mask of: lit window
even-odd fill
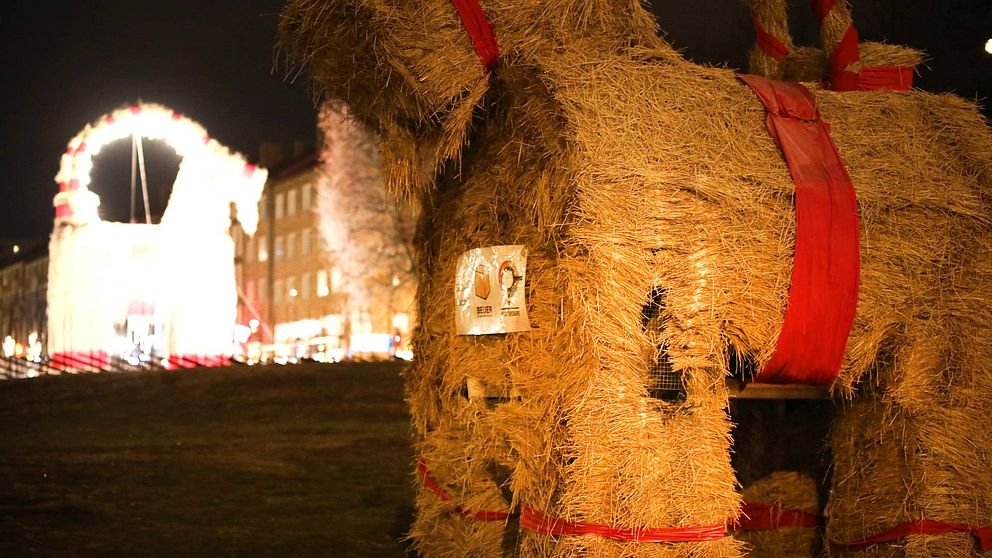
[[[332,268],[331,275],[331,283],[330,287],[333,292],[340,291],[343,278],[341,272],[339,268],[336,266]]]
[[[275,219],[280,219],[284,216],[285,202],[285,196],[282,192],[276,195],[275,202]]]
[[[324,270],[318,270],[316,277],[316,292],[318,297],[324,297],[328,296],[330,292],[328,284],[328,273]]]
[[[297,237],[296,233],[289,233],[287,237],[286,244],[286,258],[291,259],[295,258],[296,254],[296,245]]]
[[[311,208],[312,200],[312,184],[306,184],[302,187],[301,198],[301,210],[307,210]]]
[[[268,250],[267,237],[264,235],[260,235],[258,238],[258,256],[257,260],[260,262],[266,262],[268,259]]]
[[[301,281],[301,286],[300,290],[301,298],[306,299],[310,298],[311,290],[311,275],[309,272],[305,272],[302,276]]]
[[[298,296],[298,291],[296,287],[296,277],[291,277],[287,279],[287,293],[290,298],[294,298]]]
[[[277,236],[275,240],[275,245],[274,249],[275,253],[275,261],[277,262],[282,261],[285,256],[285,239],[281,236]]]
[[[292,189],[287,192],[287,204],[286,215],[289,216],[296,214],[297,205],[296,200],[297,202],[296,189]]]
[[[310,255],[311,251],[311,247],[312,233],[310,230],[306,230],[301,233],[301,255],[306,256]]]

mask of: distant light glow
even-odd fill
[[[990,39],[986,42],[985,47],[985,49],[987,53],[992,54],[992,39]]]
[[[252,333],[252,329],[249,327],[242,324],[236,324],[234,330],[234,337],[237,342],[242,344],[246,343],[249,339]]]
[[[19,245],[15,244],[12,248],[13,253],[15,254],[19,253],[20,249]]]
[[[194,121],[163,106],[155,104],[140,104],[118,109],[84,128],[69,142],[62,158],[56,180],[60,185],[60,191],[55,200],[55,207],[66,206],[70,210],[63,218],[81,224],[100,220],[96,211],[100,203],[99,197],[88,189],[94,158],[106,145],[125,138],[138,136],[149,140],[163,140],[184,160],[181,169],[186,168],[190,175],[203,182],[210,180],[234,186],[233,197],[238,209],[238,219],[247,235],[254,234],[257,223],[257,203],[267,176],[267,171],[248,164],[244,158],[211,138],[203,127]]]
[[[233,259],[235,251],[231,233],[232,201],[245,234],[254,234],[258,219],[258,203],[268,172],[249,163],[241,156],[209,137],[201,125],[161,105],[142,104],[120,109],[86,126],[69,142],[56,178],[60,190],[55,199],[55,225],[50,246],[50,270],[48,286],[48,354],[55,355],[77,352],[105,354],[142,361],[142,355],[161,354],[170,355],[161,362],[166,369],[181,365],[189,355],[205,355],[211,358],[231,355],[237,299]],[[162,140],[183,157],[160,225],[105,222],[98,216],[99,197],[89,189],[94,158],[111,142],[134,137]],[[127,323],[126,335],[120,335],[117,323]]]
[[[298,296],[298,292],[297,289],[293,288],[294,289],[290,289],[289,294],[290,297],[296,297]]]

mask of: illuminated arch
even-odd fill
[[[59,185],[59,191],[54,200],[56,222],[83,224],[100,220],[97,211],[100,201],[97,195],[89,190],[94,159],[106,145],[133,135],[152,140],[162,140],[184,160],[191,157],[202,157],[241,173],[251,183],[262,184],[265,180],[267,172],[248,163],[242,155],[231,151],[210,137],[200,124],[162,105],[147,103],[141,103],[119,109],[86,126],[70,141],[62,158],[56,180]]]
[[[69,142],[58,172],[59,191],[54,200],[56,215],[49,246],[48,306],[48,350],[53,366],[66,369],[107,369],[114,358],[131,358],[134,336],[141,336],[147,344],[139,349],[168,367],[177,363],[222,364],[230,356],[237,301],[234,243],[231,234],[231,202],[235,204],[237,218],[246,234],[253,235],[258,221],[258,203],[268,173],[210,138],[202,126],[170,109],[157,104],[140,104],[121,108],[88,125]],[[164,141],[182,159],[165,212],[159,224],[104,222],[96,213],[101,199],[89,189],[93,160],[107,144],[132,136]],[[128,335],[120,335],[121,328],[128,328]]]

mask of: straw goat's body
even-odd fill
[[[447,502],[425,488],[418,497],[419,516],[412,533],[425,556],[495,555],[517,546],[527,556],[738,556],[744,549],[737,539],[671,544],[624,543],[587,535],[555,538],[525,529],[519,539],[501,522],[477,522],[456,511],[505,510],[519,503],[567,520],[635,528],[723,524],[735,518],[740,501],[729,456],[731,442],[727,403],[728,347],[760,366],[772,355],[788,297],[794,236],[793,183],[781,154],[766,130],[764,106],[730,71],[691,65],[658,39],[634,2],[627,31],[617,21],[605,20],[588,29],[555,26],[556,3],[486,3],[504,54],[491,77],[477,63],[452,6],[440,0],[402,10],[385,2],[294,0],[284,15],[283,37],[291,51],[307,60],[318,82],[383,135],[384,160],[394,188],[421,199],[419,325],[415,340],[417,361],[408,373],[408,392],[421,454],[432,475],[453,497]],[[836,459],[829,534],[843,540],[865,536],[904,520],[922,517],[977,524],[992,523],[992,407],[989,355],[992,239],[989,208],[992,138],[973,106],[955,97],[918,92],[841,94],[817,91],[815,97],[859,194],[863,271],[858,310],[836,392],[856,401],[833,431]],[[455,336],[453,295],[456,260],[466,249],[501,244],[528,246],[527,296],[532,332],[479,337]],[[645,332],[643,309],[658,292],[663,295],[665,326],[660,333],[673,367],[686,376],[687,400],[676,405],[649,396],[649,370],[659,343]],[[951,534],[906,546],[905,555],[969,556],[970,540]],[[526,394],[492,407],[462,396],[466,378]],[[599,13],[589,0],[588,21]]]

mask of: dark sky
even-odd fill
[[[221,143],[255,158],[261,141],[288,143],[298,139],[314,143],[315,116],[305,86],[285,83],[282,70],[273,71],[273,47],[277,15],[283,3],[278,0],[203,0],[196,2],[149,0],[58,1],[33,0],[6,3],[0,21],[3,70],[0,165],[0,237],[49,235],[52,225],[52,197],[57,190],[54,180],[65,145],[83,126],[118,107],[139,100],[161,103],[199,122]],[[113,197],[129,205],[130,142],[121,142],[98,156],[93,188],[107,204]],[[169,149],[151,146],[146,151],[151,187],[170,186],[178,163]]]
[[[53,179],[67,141],[87,123],[118,107],[139,100],[162,103],[198,121],[219,141],[254,158],[261,142],[289,143],[298,139],[313,145],[315,116],[305,85],[286,83],[283,68],[273,69],[273,46],[277,15],[283,3],[277,0],[207,0],[184,2],[151,0],[70,2],[35,0],[6,3],[0,22],[3,82],[0,94],[3,110],[0,120],[0,237],[48,236],[52,225],[51,199],[57,188]],[[992,0],[854,0],[855,20],[863,39],[907,44],[927,51],[931,59],[916,80],[919,87],[936,91],[953,90],[970,99],[992,96],[992,56],[983,53],[984,42],[992,36]],[[745,68],[747,50],[753,40],[749,17],[738,0],[655,0],[655,11],[669,40],[697,62]],[[129,144],[124,142],[98,157],[93,189],[109,204],[124,208],[129,204],[130,158]],[[177,161],[166,149],[146,146],[153,198],[163,197],[174,175]],[[807,0],[793,0],[794,34],[800,44],[814,44],[815,32]]]

